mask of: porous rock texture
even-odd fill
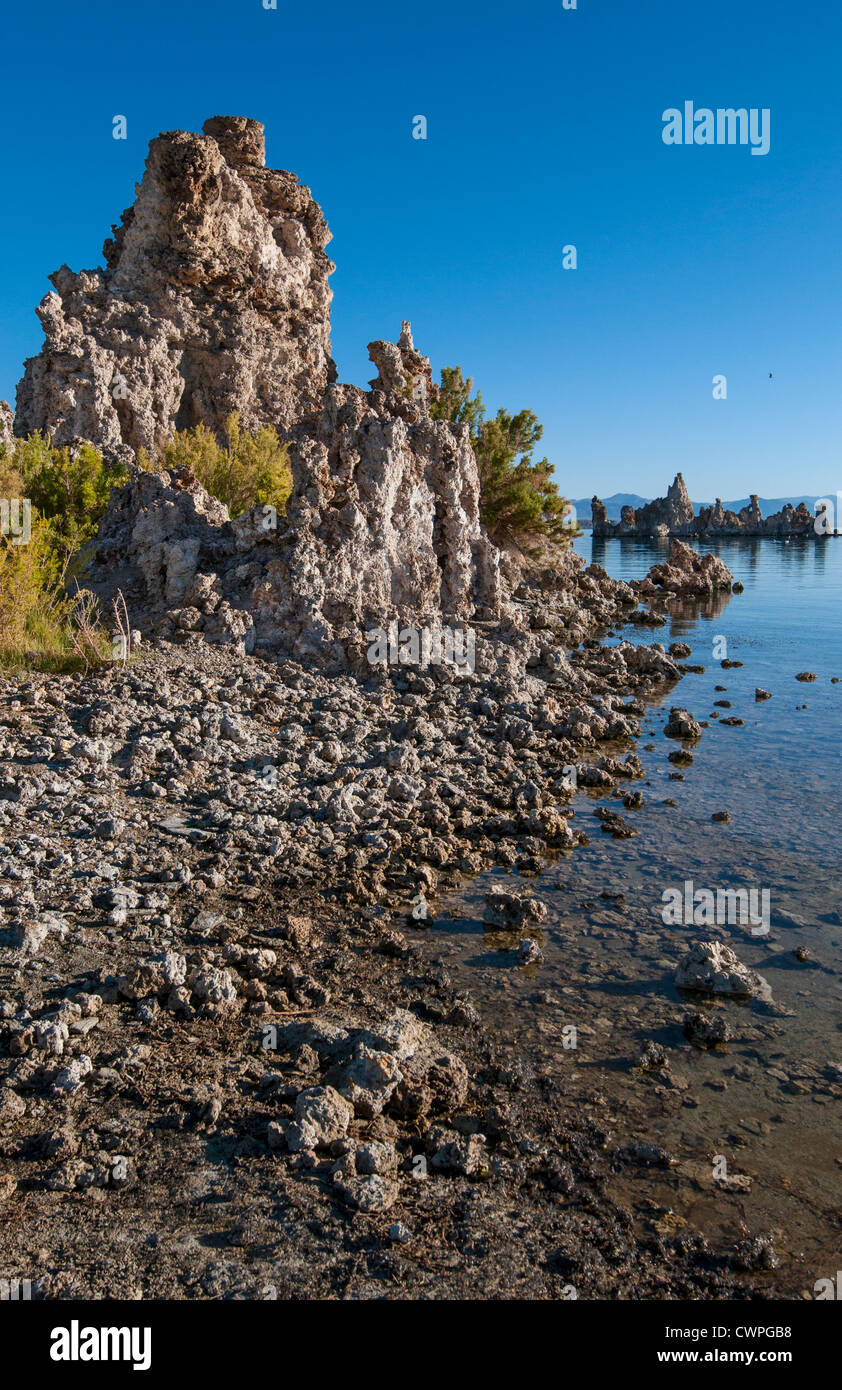
[[[45,430],[60,447],[86,438],[109,456],[130,464],[141,445],[151,450],[172,430],[203,422],[218,433],[229,411],[239,410],[244,428],[270,424],[286,429],[316,407],[327,384],[337,376],[330,354],[328,278],[334,267],[323,249],[331,237],[320,207],[292,173],[265,169],[263,125],[241,117],[215,117],[205,123],[203,136],[176,130],[153,139],[136,199],[104,245],[105,267],[73,273],[65,264],[51,278],[54,287],[37,309],[46,337],[41,353],[27,361],[17,395],[16,434]]]
[[[12,410],[10,406],[6,401],[0,400],[0,444],[9,444],[13,442],[13,430],[14,418]]]
[[[17,434],[44,429],[58,445],[89,439],[109,457],[132,463],[140,446],[152,449],[174,430],[202,422],[221,436],[226,415],[236,408],[246,429],[272,424],[289,445],[294,484],[285,519],[258,508],[234,520],[185,470],[149,474],[133,468],[129,483],[114,492],[100,529],[91,587],[106,600],[121,586],[136,624],[168,636],[179,630],[341,667],[359,657],[366,631],[398,621],[419,626],[499,618],[502,598],[499,555],[480,525],[478,472],[467,427],[429,418],[435,389],[428,359],[416,351],[407,322],[397,344],[379,340],[368,345],[377,372],[369,391],[338,384],[329,349],[328,230],[320,209],[292,174],[263,168],[263,127],[253,120],[217,117],[205,123],[203,136],[171,131],[153,141],[136,201],[105,248],[107,269],[73,274],[63,266],[39,311],[47,337],[41,355],[29,360],[18,393]]]
[[[701,941],[693,944],[679,963],[674,980],[679,988],[706,993],[752,997],[770,993],[768,984],[762,977],[741,962],[731,949],[719,941]]]
[[[668,560],[652,566],[645,580],[638,584],[637,591],[641,597],[651,596],[658,590],[665,594],[704,597],[720,590],[730,591],[733,583],[733,575],[723,561],[711,552],[701,554],[674,537],[672,541]]]
[[[135,621],[168,637],[178,630],[200,632],[209,640],[254,646],[340,668],[362,659],[366,632],[398,620],[419,625],[498,618],[502,599],[499,555],[480,525],[478,474],[466,427],[429,419],[426,395],[408,395],[394,384],[396,370],[431,388],[429,362],[414,351],[408,324],[404,324],[399,345],[373,342],[369,351],[380,371],[369,392],[339,384],[327,387],[320,416],[289,435],[294,488],[284,519],[259,506],[230,521],[226,508],[208,495],[187,469],[154,475],[135,468],[128,483],[114,491],[100,527],[90,585],[106,600],[120,584]]]

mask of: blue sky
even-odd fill
[[[404,317],[435,368],[458,363],[475,379],[489,407],[532,408],[545,425],[543,445],[568,496],[630,491],[659,496],[680,467],[695,498],[842,489],[842,197],[839,92],[842,16],[827,0],[717,0],[691,5],[682,0],[579,0],[575,11],[554,3],[430,6],[336,3],[263,9],[263,0],[68,4],[46,1],[6,9],[0,108],[2,162],[0,396],[12,400],[23,362],[43,341],[34,307],[49,288],[46,276],[65,261],[75,270],[101,263],[101,245],[140,180],[149,140],[162,129],[197,129],[210,114],[249,114],[267,125],[267,163],[292,170],[313,189],[333,230],[333,347],[341,379],[364,385],[375,372],[365,353],[368,340],[396,337]],[[770,107],[772,148],[764,157],[743,146],[667,147],[661,139],[663,111],[689,100],[703,107]],[[128,140],[112,139],[113,115],[127,116]],[[412,117],[427,116],[428,140],[412,139]],[[577,245],[578,269],[562,270],[564,245]],[[727,377],[727,400],[714,400],[712,378]]]

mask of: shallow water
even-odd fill
[[[430,932],[455,978],[470,989],[484,1020],[506,1028],[533,1064],[562,1080],[571,1104],[609,1120],[618,1144],[658,1146],[675,1160],[667,1169],[640,1158],[623,1170],[615,1187],[636,1213],[641,1229],[672,1233],[690,1225],[724,1246],[750,1232],[772,1236],[781,1264],[769,1279],[792,1296],[813,1292],[814,1282],[842,1269],[842,1071],[842,1015],[839,986],[842,969],[842,681],[842,589],[842,538],[821,543],[729,541],[712,546],[746,587],[742,595],[726,596],[716,613],[678,606],[665,629],[618,631],[633,642],[686,640],[705,674],[687,674],[670,696],[649,706],[638,748],[646,774],[627,789],[643,791],[644,808],[628,811],[611,795],[580,792],[572,804],[591,841],[529,880],[502,871],[476,879],[463,893],[440,903]],[[675,965],[691,940],[721,938],[770,983],[777,1013],[761,1002],[719,1004],[736,1034],[724,1050],[702,1052],[685,1041],[680,1022],[701,1003],[681,998],[673,983]],[[771,927],[768,935],[753,935],[749,924],[665,925],[663,891],[690,880],[695,890],[737,887],[770,891]],[[538,968],[517,965],[517,939],[482,927],[483,898],[491,885],[523,887],[528,882],[550,913],[536,932],[546,959]],[[668,548],[636,541],[595,542],[586,534],[577,545],[616,578],[640,578]],[[670,780],[668,754],[678,746],[662,734],[669,706],[676,702],[708,723],[681,780]],[[592,811],[601,803],[618,810],[640,833],[628,841],[603,835]],[[667,1047],[669,1068],[645,1072],[633,1064],[649,1038]],[[723,726],[715,714],[743,718],[744,726]],[[744,665],[724,671],[713,650],[718,653]],[[755,686],[771,690],[773,699],[755,702]],[[730,825],[710,821],[722,809],[731,812]],[[818,675],[814,684],[794,680],[805,669]]]

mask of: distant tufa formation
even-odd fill
[[[752,495],[750,506],[742,508],[738,514],[724,508],[719,498],[712,507],[701,508],[697,517],[680,471],[664,498],[654,500],[636,511],[631,505],[621,508],[621,521],[613,523],[608,520],[605,506],[597,496],[592,499],[593,536],[599,538],[612,538],[630,536],[653,537],[739,537],[816,536],[815,518],[803,502],[796,508],[787,503],[780,512],[763,519],[756,494]]]
[[[140,446],[152,450],[173,431],[203,422],[219,436],[227,414],[236,408],[246,429],[272,424],[289,444],[294,486],[284,519],[257,508],[232,521],[187,470],[152,475],[135,469],[128,484],[113,491],[97,540],[91,587],[105,599],[120,585],[136,624],[166,635],[202,633],[206,639],[342,667],[364,630],[398,619],[416,624],[500,617],[500,557],[480,525],[478,470],[467,427],[429,418],[435,391],[429,361],[415,350],[407,322],[397,344],[377,340],[368,347],[377,372],[369,391],[338,384],[330,350],[329,230],[320,208],[292,173],[265,169],[263,126],[243,117],[213,117],[200,135],[170,131],[153,140],[136,200],[104,248],[107,268],[75,273],[62,266],[38,311],[46,334],[42,352],[28,361],[17,393],[16,436],[41,429],[59,446],[89,440],[107,456],[131,464]]]

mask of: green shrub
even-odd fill
[[[157,456],[151,456],[142,451],[137,460],[146,469],[189,467],[207,492],[226,505],[232,519],[257,503],[273,506],[278,514],[283,516],[292,488],[292,478],[286,446],[280,443],[276,431],[269,426],[251,434],[241,428],[237,411],[226,418],[227,449],[220,445],[211,431],[203,423],[189,430],[177,432],[163,444]]]
[[[552,480],[552,466],[547,458],[533,463],[532,451],[544,432],[535,414],[526,409],[513,416],[501,408],[493,419],[487,419],[480,392],[472,397],[473,381],[464,377],[461,367],[444,367],[438,397],[431,406],[431,417],[467,424],[478,464],[482,522],[493,538],[499,541],[511,540],[521,545],[533,544],[540,538],[565,547],[578,531],[569,523],[569,506]]]
[[[10,500],[14,498],[24,498],[24,481],[15,465],[15,449],[7,445],[0,445],[0,497]]]
[[[70,580],[84,570],[85,546],[95,532],[113,486],[125,478],[125,470],[107,465],[93,445],[83,444],[74,457],[68,448],[56,449],[38,434],[0,446],[0,498],[28,500],[31,508],[30,535],[0,535],[0,666],[6,669],[37,668],[56,671],[86,669],[112,657],[111,638],[100,623],[94,598]]]
[[[26,439],[2,447],[0,465],[13,470],[20,477],[24,495],[30,499],[33,510],[46,522],[57,549],[69,556],[80,550],[94,535],[113,486],[125,480],[127,471],[119,466],[107,464],[93,445],[84,442],[73,456],[69,448],[55,449],[41,434],[32,434]]]

